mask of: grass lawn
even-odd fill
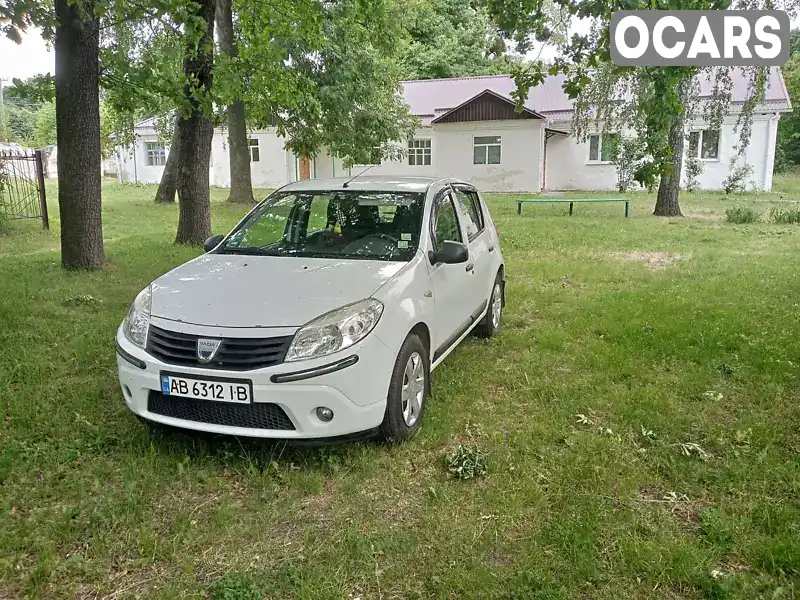
[[[799,180],[779,179],[779,193],[723,198],[721,193],[683,194],[684,219],[652,218],[653,195],[636,195],[627,220],[621,204],[577,205],[571,218],[566,205],[527,205],[521,218],[509,196],[490,198],[508,265],[507,310],[502,334],[489,343],[467,340],[435,373],[423,431],[412,443],[394,448],[367,444],[317,448],[173,435],[153,440],[126,408],[117,384],[113,335],[134,295],[152,279],[198,253],[198,249],[173,246],[178,207],[152,205],[155,187],[104,184],[104,223],[108,267],[98,273],[66,273],[59,266],[56,192],[49,190],[52,231],[42,233],[35,222],[16,223],[0,245],[0,598],[87,599],[93,598],[334,599],[446,599],[795,598],[800,596],[800,225],[726,225],[725,208],[737,203],[765,212],[780,199],[798,198]],[[452,444],[474,442],[490,455],[487,476],[467,481],[449,479],[441,456]],[[214,232],[226,232],[244,211],[224,204],[223,190],[213,190]]]

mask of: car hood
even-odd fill
[[[206,254],[176,268],[153,282],[151,312],[153,316],[193,324],[227,327],[296,327],[338,307],[367,298],[403,267],[405,263],[384,261]]]

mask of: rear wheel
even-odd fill
[[[488,303],[486,315],[476,329],[477,334],[481,337],[487,338],[491,338],[500,328],[502,320],[503,304],[503,281],[500,273],[498,273],[492,288],[492,291]]]
[[[379,438],[388,443],[402,442],[412,438],[418,431],[422,424],[426,400],[429,394],[430,387],[429,383],[430,367],[427,350],[421,340],[415,334],[410,334],[402,345],[394,367],[389,387],[385,416],[379,430]]]

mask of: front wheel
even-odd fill
[[[503,304],[503,280],[499,272],[493,285],[486,314],[484,318],[476,328],[477,333],[480,337],[487,338],[491,338],[500,328],[502,320]]]
[[[406,441],[412,438],[421,427],[425,406],[425,402],[429,394],[430,367],[427,350],[418,336],[410,333],[402,345],[393,370],[388,392],[385,416],[379,430],[379,436],[384,442],[393,443]]]

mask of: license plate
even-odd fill
[[[197,378],[167,374],[162,373],[160,377],[162,394],[169,396],[177,396],[194,399],[241,403],[252,403],[252,386],[250,381]]]

